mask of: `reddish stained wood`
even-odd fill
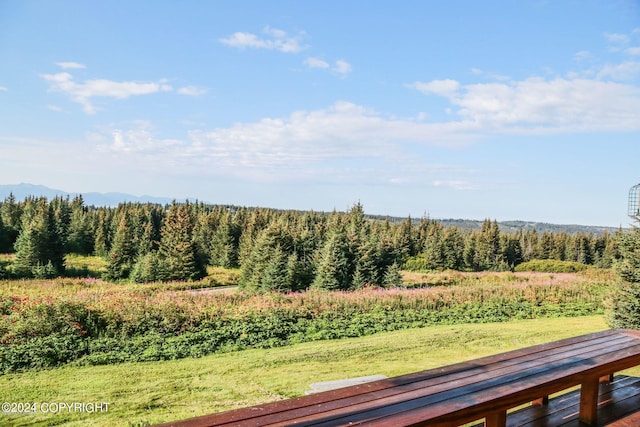
[[[597,406],[600,381],[599,383],[599,378],[595,377],[582,383],[580,391],[580,397],[579,420],[584,423],[590,426],[595,425],[597,418]]]
[[[507,414],[506,410],[500,410],[502,411],[493,412],[487,415],[485,421],[485,427],[506,427],[506,422]]]
[[[543,397],[536,399],[532,401],[532,405],[536,406],[540,406],[548,404],[549,400],[549,396],[543,396]]]
[[[640,333],[624,330],[610,330],[540,345],[444,367],[318,394],[165,424],[183,427],[236,425],[336,425],[365,423],[369,425],[454,425],[482,418],[491,413],[500,413],[520,404],[539,400],[545,396],[582,383],[598,383],[598,379],[612,372],[640,364]],[[585,412],[591,414],[592,408],[585,399]],[[592,399],[593,390],[586,398]]]

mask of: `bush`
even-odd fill
[[[552,260],[533,260],[519,264],[515,269],[516,272],[523,272],[528,271],[537,272],[560,273],[572,273],[582,271],[592,267],[581,263],[570,261]]]
[[[625,328],[640,329],[640,229],[635,227],[632,232],[623,235],[620,240],[619,249],[622,257],[615,265],[615,269],[620,275],[623,281],[614,287],[607,314],[607,320],[610,326],[614,328]]]
[[[351,292],[310,291],[302,293],[266,293],[259,295],[235,292],[198,293],[164,290],[136,285],[125,287],[82,281],[49,281],[45,286],[56,287],[53,295],[35,297],[0,294],[0,372],[38,369],[70,363],[90,365],[197,357],[213,353],[250,348],[267,348],[300,342],[361,336],[379,332],[441,324],[493,322],[541,317],[574,316],[602,313],[602,300],[610,282],[587,280],[577,277],[559,283],[526,281],[514,284],[513,275],[471,275],[465,285],[420,289],[394,289],[366,288]],[[30,282],[20,282],[20,292],[24,294]],[[480,277],[489,278],[490,283],[478,282]],[[41,291],[43,283],[33,281]]]

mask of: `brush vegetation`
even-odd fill
[[[0,281],[0,373],[48,368],[67,364],[92,365],[177,359],[254,348],[272,348],[303,342],[362,336],[397,330],[447,324],[503,322],[512,320],[604,314],[604,302],[616,277],[611,271],[596,269],[573,274],[522,273],[479,273],[423,274],[405,273],[405,280],[419,282],[414,288],[389,288],[368,287],[353,291],[327,291],[322,289],[288,293],[272,292],[258,294],[235,290],[188,290],[189,282],[136,284],[118,285],[91,278],[79,279]]]

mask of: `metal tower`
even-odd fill
[[[640,183],[630,188],[629,192],[628,205],[628,216],[635,220],[636,222],[640,222]]]

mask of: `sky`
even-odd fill
[[[636,0],[333,1],[172,1],[0,0],[0,184],[34,183],[70,192],[115,192],[202,200],[211,203],[322,211],[347,210],[358,201],[369,214],[415,217],[513,220],[622,227],[632,223],[626,215],[629,188],[640,181],[640,2]]]

